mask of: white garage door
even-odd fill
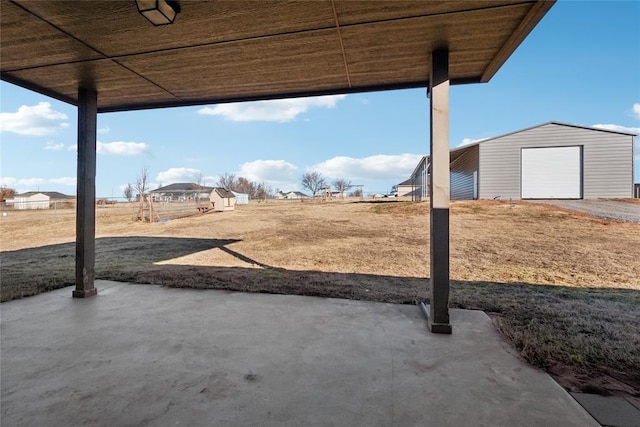
[[[571,146],[569,147],[534,148],[522,148],[521,170],[522,194],[522,199],[581,199],[581,173],[582,169],[581,158],[581,146]]]

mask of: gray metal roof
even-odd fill
[[[196,192],[208,192],[212,191],[214,187],[208,187],[199,185],[195,183],[174,183],[169,185],[161,187],[150,191],[152,193],[162,193],[181,192],[185,193]]]
[[[66,195],[62,193],[57,192],[45,191],[31,191],[20,194],[15,194],[14,197],[29,197],[38,194],[43,194],[47,196],[51,199],[75,199],[75,196]]]
[[[613,130],[589,126],[579,125],[555,121],[548,122],[522,129],[497,136],[477,141],[473,143],[464,145],[457,147],[453,148],[450,150],[452,153],[457,151],[466,149],[470,147],[476,146],[485,142],[490,141],[507,136],[531,130],[532,129],[544,126],[551,124],[557,125],[597,131],[613,133],[627,135],[631,136],[635,136],[638,134],[625,131]]]

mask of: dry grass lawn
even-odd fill
[[[491,315],[498,328],[525,359],[549,372],[568,389],[640,396],[640,224],[627,224],[603,220],[542,205],[482,201],[453,203],[451,211],[451,307],[482,309]],[[161,223],[147,224],[133,222],[135,206],[102,207],[97,210],[97,278],[180,287],[228,289],[249,292],[292,293],[402,303],[428,300],[429,219],[427,203],[386,202],[376,203],[321,203],[290,201],[239,206],[235,212],[201,215]],[[73,211],[16,211],[0,218],[2,269],[2,302],[72,284],[75,228]]]

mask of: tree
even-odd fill
[[[11,188],[9,188],[5,186],[1,186],[0,189],[0,202],[4,202],[7,199],[13,198],[15,195],[15,190]]]
[[[303,188],[307,189],[312,192],[314,198],[318,192],[323,188],[327,186],[325,179],[319,172],[313,171],[315,172],[311,172],[303,174],[301,181]]]
[[[240,193],[248,194],[250,198],[255,198],[257,186],[257,184],[244,177],[238,177],[235,187],[234,186],[233,191]]]
[[[127,200],[127,202],[131,202],[131,201],[133,197],[134,188],[133,187],[129,182],[125,187],[123,191],[124,196]]]
[[[271,198],[273,198],[273,191],[271,187],[263,182],[257,185],[256,190],[255,199],[260,199],[265,200]]]
[[[220,177],[217,183],[217,186],[220,187],[230,190],[237,191],[234,189],[238,186],[238,181],[235,175],[226,173],[224,175]]]
[[[133,188],[138,194],[140,204],[138,214],[138,219],[147,222],[154,222],[154,216],[152,208],[152,204],[147,199],[146,194],[149,188],[149,181],[148,183],[149,176],[148,169],[144,166],[141,170],[140,174],[137,178]],[[145,203],[149,204],[148,205],[148,216],[145,216]]]
[[[196,204],[199,205],[200,203],[201,196],[202,192],[200,191],[201,189],[204,185],[204,177],[202,173],[203,172],[198,172],[195,176],[194,178],[199,188],[195,198]]]
[[[336,191],[340,192],[341,198],[344,198],[344,192],[350,188],[351,188],[351,181],[349,181],[345,179],[340,178],[335,180],[334,180],[332,184]]]
[[[149,178],[148,174],[148,170],[145,166],[141,170],[140,174],[137,178],[133,188],[138,194],[140,198],[141,203],[148,189],[149,184],[148,179]]]

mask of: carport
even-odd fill
[[[431,293],[429,327],[432,332],[451,333],[448,305],[449,289],[449,85],[488,82],[552,6],[553,1],[467,1],[463,2],[403,1],[222,1],[211,2],[189,1],[64,1],[2,0],[1,79],[78,107],[78,137],[76,265],[76,287],[72,296],[80,298],[95,296],[95,195],[97,114],[119,111],[425,87],[430,98],[431,212]],[[141,13],[149,4],[159,10]]]

